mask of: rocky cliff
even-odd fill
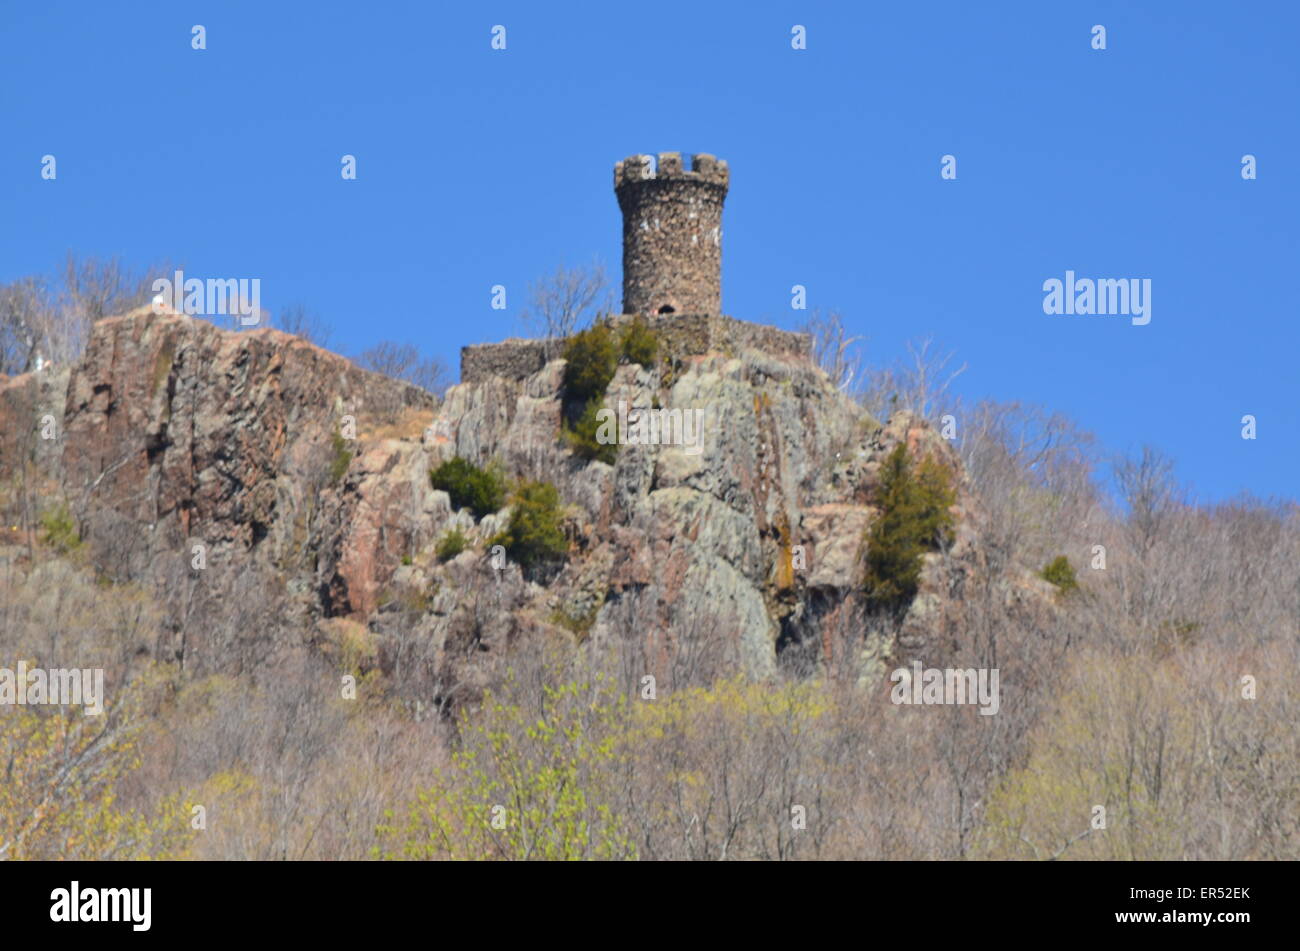
[[[411,385],[360,370],[344,358],[277,331],[230,332],[203,321],[145,310],[100,322],[79,365],[0,380],[0,471],[10,535],[0,557],[20,557],[36,490],[40,509],[63,500],[76,520],[87,557],[106,578],[148,586],[164,595],[169,640],[143,648],[210,670],[250,663],[283,646],[350,652],[360,665],[419,672],[440,704],[476,681],[475,664],[523,637],[559,637],[630,650],[644,669],[670,679],[692,666],[735,667],[761,677],[794,660],[809,669],[848,649],[865,678],[885,659],[922,645],[980,564],[970,495],[954,452],[925,422],[902,413],[882,425],[836,389],[810,359],[805,338],[718,317],[682,327],[660,324],[666,344],[655,367],[621,364],[605,395],[609,406],[701,413],[699,452],[679,445],[623,445],[613,465],[577,458],[561,438],[565,363],[524,346],[520,354],[466,351],[472,371],[441,400]],[[869,637],[859,601],[863,549],[882,461],[899,442],[945,463],[957,477],[956,540],[949,551],[928,556],[920,592],[900,632]],[[541,581],[491,555],[486,543],[510,517],[508,508],[477,521],[430,485],[429,471],[452,456],[500,465],[511,477],[547,480],[559,487],[570,554],[562,569]],[[436,543],[454,527],[471,539],[471,547],[444,562]]]

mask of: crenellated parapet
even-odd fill
[[[676,179],[719,187],[725,191],[729,186],[729,170],[727,162],[707,153],[699,153],[691,156],[690,169],[685,168],[680,152],[660,152],[657,157],[649,155],[634,155],[617,163],[615,167],[615,186],[616,192],[625,185],[633,185],[647,181]]]

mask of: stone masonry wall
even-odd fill
[[[649,155],[631,156],[615,166],[615,190],[623,216],[623,312],[650,315],[664,314],[721,314],[721,252],[723,203],[730,183],[727,163],[707,154],[692,155],[692,169],[684,170],[680,153],[662,152],[653,171]]]
[[[771,326],[740,321],[730,317],[687,314],[645,318],[654,332],[659,336],[663,353],[679,357],[703,355],[718,352],[735,353],[748,349],[778,356],[811,359],[811,340],[807,334],[782,330]],[[461,383],[475,383],[494,376],[512,380],[521,380],[540,370],[546,363],[544,341],[514,338],[500,343],[475,345],[461,348]],[[633,315],[611,315],[602,319],[617,330],[637,318]]]
[[[466,346],[461,349],[461,382],[475,382],[493,376],[517,380],[523,379],[545,366],[545,343],[540,340],[513,338],[502,342]]]

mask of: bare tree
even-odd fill
[[[37,277],[26,277],[0,287],[0,373],[11,375],[26,372],[33,369],[52,318],[53,308],[49,289],[44,279]]]
[[[827,374],[838,389],[848,392],[860,375],[862,359],[854,345],[861,341],[862,336],[850,336],[845,328],[841,314],[835,310],[823,316],[820,311],[815,310],[799,330],[812,336],[813,359]]]
[[[137,271],[125,265],[119,257],[100,259],[92,257],[80,259],[70,251],[65,260],[62,277],[62,309],[66,314],[82,319],[87,326],[106,317],[121,314],[147,303],[153,297],[152,286],[154,278],[164,270],[158,267]]]
[[[607,310],[612,306],[604,265],[596,261],[589,265],[570,269],[560,265],[552,275],[529,284],[529,306],[521,315],[521,320],[530,332],[549,341],[565,338],[594,317],[593,310],[600,308]]]
[[[1063,416],[1033,405],[982,401],[970,408],[955,402],[950,409],[957,421],[957,446],[966,472],[981,503],[981,535],[992,568],[1005,569],[1023,561],[1038,567],[1045,559],[1069,550],[1084,550],[1097,540],[1088,527],[1097,525],[1102,514],[1101,498],[1093,479],[1093,437]]]
[[[164,265],[137,271],[124,265],[120,258],[78,258],[70,251],[60,272],[56,277],[29,276],[0,287],[0,373],[26,372],[45,362],[67,363],[77,359],[85,348],[91,326],[103,318],[127,312],[148,302],[151,298],[153,278],[170,270]]]
[[[1145,554],[1152,546],[1164,523],[1179,500],[1173,478],[1173,461],[1159,450],[1149,445],[1144,445],[1138,455],[1119,458],[1114,465],[1115,478],[1121,496],[1129,511],[1129,524],[1136,534],[1137,546],[1140,553]]]
[[[906,344],[910,361],[875,373],[869,386],[862,393],[861,400],[875,416],[885,418],[897,409],[910,411],[933,421],[954,380],[968,368],[964,362],[955,371],[948,368],[955,354],[931,352],[932,337]]]
[[[436,357],[423,355],[414,344],[399,344],[392,341],[383,341],[361,353],[353,360],[362,368],[406,381],[440,396],[449,384],[449,373],[444,363]]]
[[[272,320],[272,326],[284,332],[298,336],[319,347],[327,348],[332,332],[331,325],[314,312],[309,310],[302,303],[293,303],[282,308]]]

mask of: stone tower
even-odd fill
[[[684,169],[680,152],[663,152],[658,155],[657,168],[652,169],[650,155],[636,155],[615,164],[615,190],[623,216],[623,312],[627,314],[665,315],[672,314],[714,315],[721,314],[720,277],[723,203],[729,186],[729,165],[708,154],[693,154],[690,171]]]

